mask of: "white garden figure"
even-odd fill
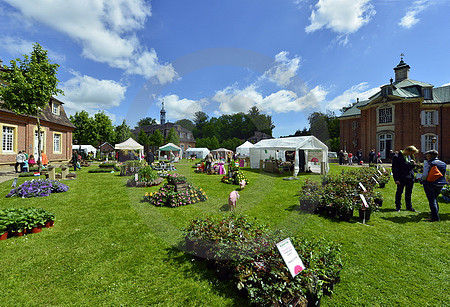
[[[228,201],[230,208],[231,212],[232,211],[236,208],[237,199],[241,198],[240,197],[239,192],[235,190],[230,193]]]

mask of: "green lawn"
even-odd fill
[[[247,301],[237,296],[233,283],[219,281],[207,268],[205,263],[194,261],[179,248],[183,240],[182,229],[190,218],[227,214],[227,196],[237,186],[220,183],[220,176],[193,173],[190,162],[177,163],[178,172],[187,176],[195,185],[204,188],[209,198],[206,202],[173,209],[154,207],[142,201],[143,194],[159,188],[129,188],[125,186],[127,178],[112,174],[90,174],[87,167],[78,172],[78,179],[64,182],[71,187],[68,192],[33,199],[3,198],[10,191],[11,181],[0,184],[1,207],[41,207],[54,213],[56,217],[55,226],[40,233],[0,241],[0,306],[61,306],[70,305],[137,306],[150,305],[173,306],[245,306]],[[394,212],[395,185],[392,180],[383,191],[385,198],[381,211],[373,214],[368,226],[361,225],[355,219],[348,223],[299,212],[296,194],[303,180],[284,181],[283,177],[243,168],[251,183],[241,193],[236,211],[256,218],[274,229],[284,229],[286,236],[297,235],[308,237],[322,236],[342,244],[344,266],[333,296],[322,298],[322,306],[440,306],[450,304],[449,273],[449,230],[450,204],[440,202],[441,223],[424,222],[429,210],[423,189],[418,183],[413,190],[413,206],[422,213]],[[344,167],[332,164],[331,173],[340,173]],[[320,175],[308,175],[301,178],[321,179]],[[27,178],[20,178],[20,184]]]

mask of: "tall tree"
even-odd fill
[[[87,111],[83,110],[80,112],[76,112],[74,116],[70,115],[70,121],[74,124],[76,128],[73,132],[73,139],[77,141],[78,144],[91,145],[96,145],[98,138],[97,130],[95,122],[89,115]]]
[[[175,124],[180,125],[180,126],[185,128],[191,131],[193,131],[195,127],[194,123],[190,120],[188,119],[183,119],[176,121]]]
[[[30,56],[24,54],[22,59],[10,60],[10,67],[6,66],[6,72],[0,72],[1,79],[5,82],[6,86],[0,86],[0,97],[4,102],[1,106],[18,114],[32,116],[36,119],[38,134],[38,156],[40,159],[41,153],[41,131],[40,116],[45,108],[49,107],[50,100],[53,95],[64,94],[62,90],[57,88],[59,81],[56,76],[59,65],[55,63],[51,63],[47,55],[47,51],[42,48],[38,43],[35,43]],[[41,164],[38,165],[40,170]]]
[[[147,125],[155,125],[157,124],[156,119],[149,117],[145,117],[138,121],[136,128],[141,127]]]
[[[165,143],[172,143],[178,146],[180,143],[178,132],[172,127],[169,131],[169,132],[166,138]]]
[[[115,144],[121,143],[132,137],[132,135],[130,127],[126,124],[126,120],[123,120],[122,124],[119,125],[115,127]]]
[[[163,135],[160,130],[155,130],[153,134],[150,137],[150,145],[157,147],[159,147],[163,145],[164,143],[164,139]]]
[[[272,120],[271,116],[263,114],[261,114],[260,110],[255,106],[253,106],[249,111],[247,114],[248,115],[258,131],[260,131],[269,135],[272,135],[272,131],[275,127],[272,121]]]
[[[111,120],[108,115],[105,114],[104,111],[100,111],[94,115],[94,122],[96,131],[98,136],[97,143],[101,142],[105,142],[112,143],[114,140],[114,127]],[[98,144],[92,144],[95,146]]]
[[[205,112],[201,111],[197,111],[194,115],[194,119],[195,127],[192,132],[195,138],[202,138],[203,136],[203,127],[208,121],[208,116]]]
[[[138,143],[145,146],[146,145],[150,145],[151,141],[150,142],[150,137],[146,134],[144,130],[141,129],[138,135],[137,140]]]

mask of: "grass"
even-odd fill
[[[87,173],[96,166],[81,169],[76,180],[63,182],[71,187],[68,192],[33,199],[3,198],[0,207],[41,207],[54,213],[56,217],[55,226],[36,234],[0,241],[0,306],[126,305],[195,306],[245,306],[247,301],[238,297],[233,284],[219,281],[203,262],[196,262],[180,248],[183,238],[181,230],[191,218],[227,214],[227,195],[238,186],[221,183],[220,177],[194,173],[189,162],[177,163],[178,172],[187,176],[195,185],[204,188],[209,198],[207,202],[176,208],[154,207],[141,201],[145,192],[155,191],[159,187],[143,188],[130,188],[125,186],[127,178],[115,174]],[[373,214],[368,226],[363,226],[354,219],[349,223],[299,212],[296,194],[303,180],[284,181],[283,177],[248,169],[243,170],[251,182],[242,192],[236,211],[248,215],[268,224],[273,229],[283,229],[287,236],[300,235],[308,238],[322,236],[342,244],[345,265],[334,295],[322,299],[322,306],[353,306],[358,305],[381,306],[436,306],[449,304],[449,205],[441,202],[440,209],[441,222],[432,224],[422,220],[430,212],[423,189],[418,183],[413,189],[413,206],[422,213],[394,212],[395,183],[391,180],[383,191],[385,198],[381,211]],[[0,184],[0,195],[7,195],[11,185],[11,181]],[[344,167],[332,164],[331,173],[339,173]],[[319,175],[309,175],[302,178],[322,179]],[[20,177],[19,184],[28,179]]]

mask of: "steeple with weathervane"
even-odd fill
[[[404,80],[409,79],[409,74],[410,66],[406,64],[403,60],[404,55],[405,54],[401,53],[401,59],[399,64],[394,68],[395,74],[395,83],[397,83]]]
[[[160,112],[160,123],[161,125],[165,124],[166,120],[165,121],[165,116],[166,112],[164,108],[164,99],[162,102],[162,108]]]

